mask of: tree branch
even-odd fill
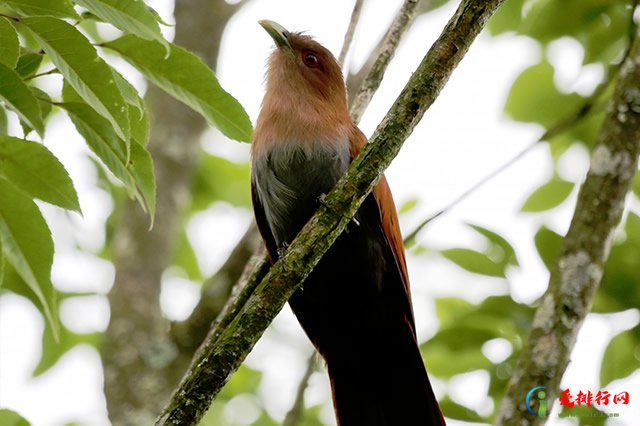
[[[405,0],[402,6],[374,55],[376,60],[364,80],[359,90],[353,99],[350,109],[350,113],[354,122],[358,123],[377,89],[380,85],[386,70],[396,51],[402,37],[416,17],[421,0]]]
[[[356,0],[351,16],[350,22],[345,35],[341,51],[339,55],[338,62],[340,67],[344,67],[344,63],[352,42],[354,33],[358,23],[360,16],[364,0]]]
[[[315,349],[308,359],[306,371],[300,381],[298,386],[294,403],[290,410],[287,413],[283,422],[282,426],[296,426],[300,425],[304,416],[304,395],[307,388],[309,380],[316,368],[318,355]]]
[[[446,83],[451,74],[489,18],[504,0],[463,0],[441,35],[431,48],[362,152],[355,160],[327,197],[325,202],[301,231],[281,260],[273,265],[247,302],[233,318],[228,321],[229,325],[216,333],[214,329],[197,353],[193,363],[171,400],[157,421],[157,425],[177,424],[193,425],[204,415],[213,399],[238,367],[277,314],[343,230],[413,130]]]
[[[171,324],[171,335],[179,351],[191,357],[206,337],[212,322],[223,310],[229,298],[236,283],[242,283],[241,277],[250,259],[257,253],[261,253],[262,240],[258,232],[256,224],[252,222],[221,268],[211,277],[204,282],[201,298],[191,314],[186,320]]]
[[[617,84],[595,147],[592,153],[590,169],[579,193],[575,212],[567,234],[563,241],[559,257],[551,271],[549,286],[535,314],[528,340],[510,381],[498,415],[497,425],[543,424],[544,419],[528,416],[525,400],[526,393],[535,386],[545,386],[548,401],[553,401],[558,397],[560,381],[566,368],[580,328],[591,307],[602,276],[615,231],[621,219],[625,204],[625,198],[631,187],[637,169],[640,150],[640,91],[637,86],[640,78],[640,33],[636,32],[636,36],[629,54],[622,66]]]

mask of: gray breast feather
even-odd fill
[[[346,169],[351,161],[347,144],[344,149],[305,149],[301,146],[286,146],[273,150],[267,155],[253,161],[252,174],[254,185],[265,212],[267,222],[278,246],[285,242],[290,242],[316,209],[318,196],[329,192]]]

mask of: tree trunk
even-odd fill
[[[199,138],[206,126],[204,119],[195,112],[155,87],[150,87],[146,97],[152,120],[151,138],[149,148],[154,161],[157,183],[157,211],[153,230],[149,231],[149,219],[135,201],[127,201],[118,222],[113,246],[116,272],[115,283],[109,295],[111,318],[106,334],[102,354],[105,380],[104,385],[110,419],[114,425],[132,425],[151,424],[177,384],[191,358],[190,354],[180,353],[170,337],[168,323],[163,317],[159,302],[161,277],[169,262],[185,207],[189,204],[191,186],[199,150]],[[242,4],[230,5],[223,0],[180,0],[175,4],[176,34],[174,42],[197,54],[215,70],[221,37],[228,20]]]

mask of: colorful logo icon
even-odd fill
[[[527,393],[525,401],[528,411],[536,417],[545,418],[547,417],[548,406],[547,404],[545,387],[541,386],[538,386],[533,388]],[[534,411],[531,406],[531,400],[532,396],[538,401],[538,405],[537,412]]]

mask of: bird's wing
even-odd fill
[[[267,253],[272,261],[276,260],[277,256],[277,244],[268,224],[265,214],[264,208],[258,194],[253,178],[251,181],[251,194],[255,217],[257,225],[266,247]]]
[[[383,175],[373,191],[374,196],[377,202],[380,212],[382,229],[396,261],[401,278],[404,285],[409,302],[411,301],[409,283],[409,279],[402,237],[395,205],[389,186],[384,175]],[[354,130],[350,138],[352,159],[360,153],[367,141],[366,136],[354,125]]]

